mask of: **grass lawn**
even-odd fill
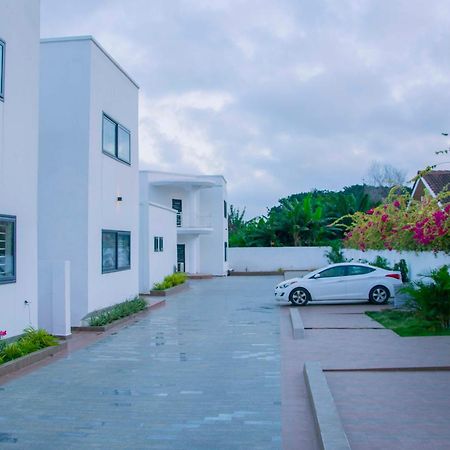
[[[392,330],[402,337],[415,336],[443,336],[450,335],[450,329],[443,329],[438,326],[440,325],[417,317],[414,312],[397,310],[386,310],[379,312],[366,312],[367,315],[381,324],[385,327]]]

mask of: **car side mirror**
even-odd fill
[[[321,277],[320,273],[316,274],[311,278],[315,279],[319,279]]]

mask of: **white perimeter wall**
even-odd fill
[[[280,269],[287,270],[312,270],[329,264],[325,254],[329,247],[250,247],[246,248],[229,248],[229,259],[230,269],[240,272],[276,271]],[[372,250],[364,252],[357,250],[346,250],[343,255],[356,261],[363,259],[373,262],[377,255],[385,257],[392,265],[402,259],[406,260],[409,270],[409,275],[413,280],[420,275],[445,264],[450,264],[450,256],[443,253],[435,254],[431,252],[414,253],[416,252],[376,251]]]
[[[5,61],[5,92],[4,101],[0,101],[0,215],[16,216],[16,283],[0,284],[0,330],[6,330],[9,337],[22,333],[23,329],[30,325],[37,327],[37,178],[38,130],[39,28],[39,0],[2,0],[0,4],[0,39],[6,42]],[[29,306],[24,305],[25,300],[29,302]]]

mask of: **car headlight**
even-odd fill
[[[291,285],[295,283],[297,281],[288,281],[288,282],[281,284],[280,287],[284,289]]]

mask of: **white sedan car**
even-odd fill
[[[395,296],[395,288],[402,284],[400,272],[383,269],[366,264],[356,263],[338,263],[322,268],[309,273],[301,278],[293,278],[278,284],[275,288],[275,298],[279,301],[289,301],[296,306],[302,306],[311,301],[354,300],[366,300],[375,304],[385,304],[389,298]]]

